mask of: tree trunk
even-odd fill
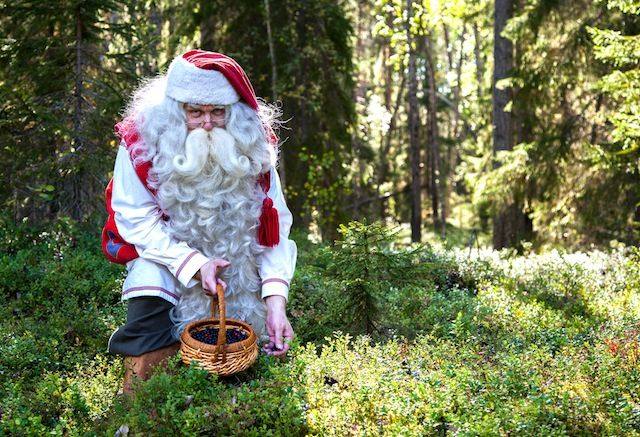
[[[513,133],[511,113],[504,110],[506,105],[511,101],[512,95],[512,88],[508,87],[500,90],[496,85],[497,82],[510,76],[513,66],[513,45],[511,41],[501,35],[508,21],[512,17],[513,11],[513,0],[495,0],[494,48],[494,70],[493,93],[493,132],[494,152],[506,150],[512,150]]]
[[[389,63],[390,48],[388,39],[385,39],[381,41],[382,47],[382,66],[384,73],[384,95],[385,107],[388,112],[392,112],[392,89],[393,85],[392,78],[392,69]],[[380,152],[378,157],[379,163],[377,171],[377,192],[379,196],[382,195],[382,186],[386,181],[389,166],[386,151],[387,139],[391,139],[392,127],[395,124],[393,114],[386,134],[381,136]],[[382,199],[379,205],[379,218],[383,221],[386,217],[387,213],[386,206],[387,208],[386,199]]]
[[[408,63],[408,101],[409,109],[408,113],[409,131],[409,153],[412,179],[411,184],[411,237],[413,242],[421,242],[421,189],[420,176],[421,169],[420,165],[421,157],[418,131],[419,125],[418,110],[416,66],[416,55],[413,46],[413,40],[411,32],[411,22],[413,14],[413,0],[407,0],[407,16],[406,29],[409,58]]]
[[[453,55],[452,51],[453,49],[451,46],[448,26],[443,21],[442,25],[445,44],[445,51],[447,56],[448,66],[450,71],[453,70]]]
[[[84,91],[83,68],[84,62],[83,41],[84,37],[83,33],[84,27],[80,6],[76,8],[75,21],[75,26],[76,30],[75,41],[75,53],[76,57],[75,61],[74,78],[75,82],[74,87],[74,96],[73,133],[73,149],[67,164],[70,168],[69,174],[65,181],[65,204],[62,209],[67,211],[73,219],[79,221],[82,217],[82,194],[81,187],[82,179],[79,174],[80,169],[77,168],[77,153],[85,153],[82,129],[83,123],[83,97]]]
[[[391,53],[390,41],[386,40],[382,43],[384,44],[382,51],[383,51],[383,65],[385,76],[385,90],[384,94],[385,98],[385,104],[387,111],[391,112],[392,100],[392,90],[393,84],[392,79],[393,69],[391,64],[390,66],[390,51]]]
[[[73,122],[74,128],[74,140],[76,150],[82,147],[81,129],[83,112],[83,53],[82,49],[83,35],[83,25],[80,11],[79,8],[76,12],[76,32],[75,49],[76,53],[75,72],[75,85],[74,89],[75,107]]]
[[[272,100],[274,103],[277,99],[277,88],[276,90],[277,82],[277,66],[274,43],[273,38],[271,26],[270,0],[264,0],[265,13],[268,42],[271,65],[271,82]]]
[[[442,210],[443,233],[442,238],[446,238],[446,223],[447,217],[451,210],[450,205],[453,182],[453,171],[456,167],[459,154],[459,149],[455,147],[461,144],[463,136],[463,124],[461,120],[460,109],[462,73],[462,68],[465,60],[464,51],[464,46],[467,30],[467,25],[464,21],[459,39],[457,64],[455,68],[456,76],[456,84],[453,93],[453,109],[454,113],[453,117],[452,130],[453,145],[448,144],[444,160],[446,164],[443,173]]]
[[[405,86],[406,79],[404,75],[402,75],[402,79],[398,88],[387,134],[384,139],[384,145],[380,154],[380,158],[378,184],[378,188],[386,181],[389,173],[389,155],[391,148],[392,136],[396,129],[397,121],[397,115],[402,102],[401,101]],[[383,197],[380,204],[380,212],[381,218],[386,218],[386,197]],[[392,88],[390,84],[388,88]]]
[[[305,74],[308,63],[307,58],[309,55],[303,52],[300,56],[299,62],[295,71],[295,85],[301,89],[301,96],[296,99],[296,106],[290,109],[296,116],[298,120],[299,132],[299,144],[306,144],[309,140],[309,127],[311,123],[308,104],[310,100],[308,87],[304,86],[305,82]],[[289,19],[295,21],[295,31],[292,36],[297,39],[291,42],[292,46],[297,47],[303,44],[302,42],[309,37],[307,16],[306,9],[306,2],[295,2],[295,7],[291,13]],[[292,199],[292,211],[294,215],[294,223],[299,216],[298,222],[302,228],[308,228],[312,220],[311,216],[305,209],[304,204],[306,196],[299,194]],[[289,170],[290,168],[289,178],[290,182],[295,176],[299,178],[296,182],[298,186],[303,186],[307,182],[308,164],[298,159],[294,158],[290,160]]]
[[[461,91],[462,69],[464,61],[464,42],[466,35],[466,23],[463,23],[462,31],[460,35],[459,44],[458,62],[456,66],[456,84],[453,92],[454,104],[453,108],[454,112],[453,131],[453,137],[457,140],[461,132],[460,113],[460,97]]]
[[[154,37],[149,47],[149,54],[148,58],[146,75],[149,76],[157,74],[159,70],[158,57],[159,52],[158,49],[162,41],[162,31],[163,21],[162,12],[158,3],[159,2],[152,2],[149,7],[150,8],[149,15],[149,19],[153,26],[151,33],[155,36]]]
[[[167,12],[168,30],[169,37],[166,43],[166,52],[167,58],[170,62],[174,58],[177,46],[177,41],[176,37],[175,32],[177,25],[177,20],[176,15],[173,11],[173,7],[170,7]]]
[[[200,1],[200,9],[202,18],[200,24],[200,48],[204,50],[217,51],[215,30],[217,24],[221,22],[219,19],[219,15],[216,11],[216,8],[212,5],[210,0],[204,1]]]
[[[513,88],[498,89],[496,83],[502,79],[509,77],[513,68],[513,45],[511,41],[501,35],[508,21],[513,15],[513,0],[496,0],[494,14],[494,69],[493,92],[493,143],[494,156],[501,151],[509,151],[513,149],[513,123],[511,111],[505,111],[505,107],[513,98]],[[515,201],[496,213],[493,225],[493,243],[495,250],[507,247],[516,247],[526,234],[527,218],[522,209],[523,199],[515,199]],[[499,165],[495,160],[494,169]]]
[[[590,144],[595,144],[598,140],[597,133],[598,135],[598,126],[597,122],[593,122],[591,130],[590,139]],[[598,113],[599,113],[604,99],[604,94],[598,94],[595,104],[594,114],[594,118],[596,118]]]
[[[428,118],[429,146],[431,157],[430,187],[432,202],[434,230],[437,233],[439,229],[443,239],[446,235],[446,211],[442,196],[444,192],[445,180],[445,176],[442,171],[439,137],[440,137],[437,115],[437,94],[435,72],[430,36],[426,35],[424,43],[426,66],[426,72],[428,84]]]
[[[476,67],[477,93],[478,102],[482,97],[483,93],[482,89],[484,74],[484,61],[481,48],[480,33],[478,26],[476,22],[473,23],[474,41],[474,48]]]
[[[270,0],[264,0],[265,16],[266,25],[271,67],[271,80],[272,102],[274,104],[277,100],[277,85],[278,81],[277,72],[277,63],[275,49],[271,25],[271,19]],[[279,151],[279,161],[278,172],[282,188],[286,191],[286,170],[284,149]]]
[[[362,152],[364,145],[359,130],[355,129],[351,133],[351,138],[354,154],[357,161],[358,171],[353,180],[353,191],[356,205],[360,205],[364,196],[363,189],[366,164]],[[354,60],[354,64],[357,65],[367,56],[365,52],[365,41],[369,36],[364,34],[365,30],[364,16],[366,12],[362,1],[357,1],[357,12],[355,16],[355,49],[353,53]],[[366,90],[369,84],[367,74],[364,69],[360,69],[356,76],[356,83],[352,91],[352,98],[361,109],[358,116],[366,117]],[[362,216],[361,211],[357,207],[354,212],[355,219],[359,220]]]

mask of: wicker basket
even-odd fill
[[[224,293],[222,286],[217,284],[217,298],[212,296],[211,318],[195,321],[188,324],[181,335],[181,349],[182,361],[188,365],[193,361],[209,372],[224,376],[230,375],[245,370],[254,363],[258,355],[257,336],[249,324],[235,319],[226,319]],[[193,338],[192,333],[207,328],[219,328],[217,344],[213,345],[202,342]],[[242,330],[249,336],[245,340],[226,345],[226,327],[231,327]],[[216,305],[219,309],[219,319],[215,318],[215,311]]]

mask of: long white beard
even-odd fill
[[[189,245],[211,259],[220,258],[227,260],[232,264],[222,272],[221,277],[227,284],[225,296],[227,317],[243,320],[251,324],[259,338],[266,339],[265,319],[266,308],[260,296],[261,283],[255,258],[264,249],[257,242],[256,236],[263,196],[256,182],[258,176],[268,163],[268,154],[258,150],[251,156],[241,151],[234,138],[226,130],[217,128],[210,132],[200,129],[193,130],[187,137],[183,152],[167,150],[160,151],[153,167],[158,177],[158,198],[161,208],[171,217],[168,229],[172,237]],[[180,286],[181,298],[170,314],[175,325],[174,335],[177,339],[188,322],[208,317],[210,313],[210,298],[204,294],[200,284],[191,288]]]

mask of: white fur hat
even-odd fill
[[[202,58],[185,56],[191,52],[177,57],[172,61],[167,74],[167,82],[166,95],[180,102],[198,104],[230,105],[240,100],[240,96],[236,90],[222,72],[211,68],[211,63],[203,65]]]

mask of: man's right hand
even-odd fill
[[[209,261],[201,267],[194,277],[197,279],[201,280],[204,292],[209,295],[216,295],[216,285],[221,284],[223,288],[226,292],[226,283],[219,278],[220,271],[229,266],[231,264],[227,260],[221,259],[215,259]]]

